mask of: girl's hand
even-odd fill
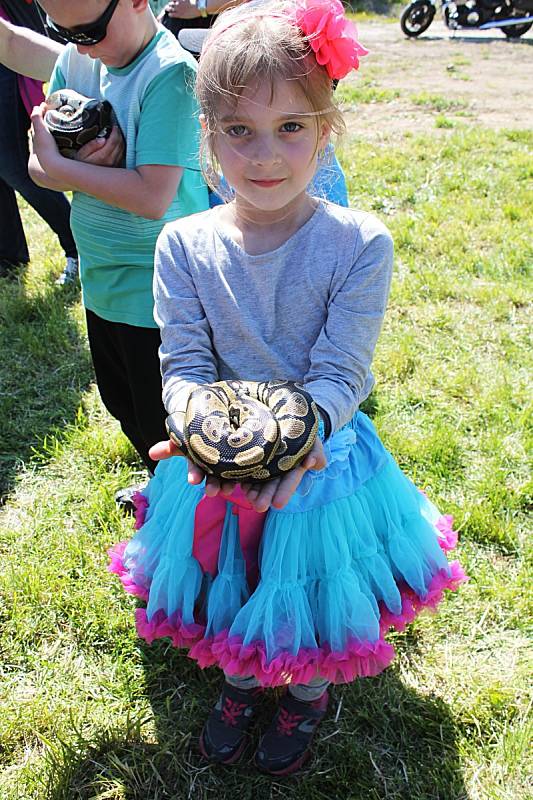
[[[287,504],[298,487],[306,471],[311,469],[317,471],[324,469],[327,464],[321,440],[317,437],[312,448],[301,464],[282,477],[266,482],[251,484],[242,483],[241,487],[248,501],[257,512],[266,512],[271,506],[281,509]],[[220,493],[229,497],[235,489],[236,483],[232,481],[223,481],[213,476],[207,476],[201,468],[188,459],[188,484],[198,485],[206,478],[206,485],[205,494],[209,497],[214,497]],[[184,456],[184,453],[170,440],[157,443],[149,451],[149,456],[154,460],[162,460],[175,456]]]
[[[164,460],[174,456],[184,456],[184,454],[172,440],[165,440],[157,443],[149,449],[149,457],[156,461]]]
[[[207,476],[202,469],[188,458],[188,483],[192,485],[200,484],[206,478],[206,495],[211,497],[215,496],[220,492],[227,496],[231,494],[236,486],[235,482],[225,481],[221,481],[213,476]],[[153,445],[149,450],[149,457],[156,461],[163,460],[176,456],[186,457],[185,455],[172,440],[166,440]]]
[[[32,124],[31,135],[32,152],[37,156],[40,165],[43,170],[50,178],[54,178],[54,167],[58,165],[58,160],[63,158],[59,152],[54,138],[45,124],[43,118],[47,108],[45,103],[42,103],[34,108],[31,115]]]
[[[80,148],[76,155],[76,160],[98,166],[117,167],[121,165],[123,161],[125,145],[123,136],[118,126],[114,125],[108,138],[98,137],[88,142]]]
[[[265,512],[272,506],[279,509],[283,508],[287,504],[298,487],[306,471],[311,469],[317,471],[324,469],[327,464],[321,440],[317,437],[311,450],[301,464],[282,477],[264,483],[248,484],[241,484],[242,490],[256,512]]]

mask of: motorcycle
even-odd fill
[[[401,29],[407,37],[416,37],[428,29],[433,20],[439,4],[441,5],[445,24],[450,30],[465,29],[485,30],[499,27],[508,38],[517,38],[525,34],[533,24],[533,0],[414,0],[403,10],[400,20]]]

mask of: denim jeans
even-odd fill
[[[28,173],[28,132],[30,125],[30,120],[19,94],[16,74],[0,64],[0,101],[2,108],[0,112],[0,262],[11,264],[29,261],[29,252],[16,200],[15,191],[19,193],[47,223],[57,236],[66,256],[76,257],[77,251],[70,227],[70,205],[65,196],[61,193],[42,188],[33,183]]]

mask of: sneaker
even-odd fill
[[[78,259],[73,257],[67,257],[63,271],[54,283],[58,285],[74,284],[78,280],[79,270]]]
[[[115,494],[115,502],[121,511],[125,514],[134,514],[136,510],[136,506],[133,500],[134,495],[142,491],[146,486],[146,484],[137,484],[139,485],[134,485],[118,490]]]
[[[248,738],[247,733],[253,720],[261,694],[261,689],[244,690],[238,689],[225,682],[220,697],[211,712],[200,735],[199,744],[200,751],[204,758],[212,762],[229,765],[237,761],[245,750]]]
[[[255,765],[261,770],[270,774],[280,776],[288,775],[297,771],[303,766],[310,756],[310,747],[317,728],[327,711],[328,703],[328,692],[326,691],[318,700],[311,702],[304,702],[297,699],[288,692],[282,698],[277,712],[269,727],[261,739],[255,755]]]

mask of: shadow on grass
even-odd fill
[[[32,458],[34,448],[38,449],[47,435],[55,434],[67,424],[74,421],[82,396],[93,378],[89,352],[69,309],[78,301],[78,290],[73,287],[48,286],[43,294],[29,295],[24,286],[24,272],[20,272],[18,282],[2,281],[0,285],[0,417],[0,506],[13,488],[18,468]]]
[[[331,690],[330,713],[321,727],[314,746],[314,760],[301,775],[281,780],[259,774],[251,763],[254,744],[274,710],[275,692],[267,692],[248,752],[239,764],[231,768],[206,765],[198,753],[198,734],[219,689],[220,673],[215,669],[200,671],[188,658],[161,641],[150,647],[142,646],[146,683],[155,725],[154,742],[140,722],[136,729],[107,732],[91,742],[79,742],[80,747],[64,749],[53,757],[47,794],[50,800],[87,800],[98,797],[108,800],[220,799],[243,800],[268,800],[275,798],[320,800],[467,800],[456,744],[457,733],[448,706],[439,698],[425,695],[402,684],[394,666],[378,677]]]

